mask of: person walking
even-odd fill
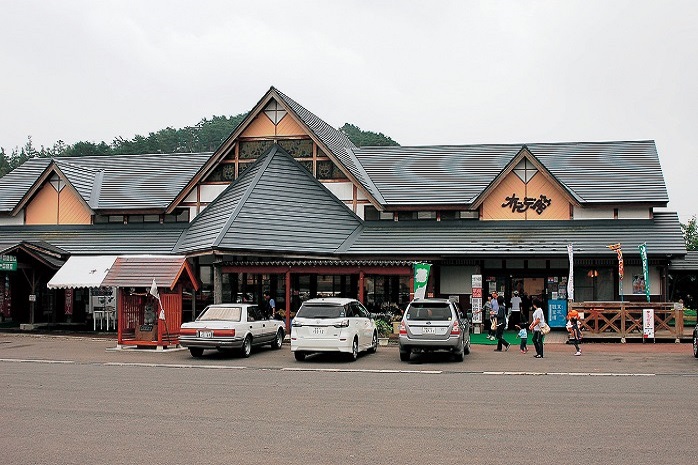
[[[269,291],[264,291],[263,295],[265,303],[264,304],[264,311],[265,315],[268,319],[272,319],[276,317],[276,305],[275,301],[271,296]]]
[[[495,330],[494,331],[495,326],[494,321],[496,313],[493,309],[492,301],[493,301],[492,295],[487,295],[487,301],[484,305],[483,310],[486,320],[486,326],[488,330],[487,340],[494,340]]]
[[[578,314],[577,310],[571,310],[568,314],[569,331],[570,335],[570,341],[575,345],[576,351],[575,356],[581,356],[582,353],[579,344],[581,340],[581,332],[579,327]]]
[[[541,324],[545,324],[545,317],[541,306],[541,302],[538,298],[534,298],[532,302],[533,309],[532,322],[528,329],[534,332],[533,333],[532,339],[536,352],[535,358],[544,358],[543,347],[543,336]]]
[[[497,347],[494,351],[500,351],[501,353],[503,346],[505,351],[508,351],[510,344],[505,340],[503,336],[505,328],[507,324],[506,313],[506,309],[504,300],[504,296],[498,296],[497,299],[498,306],[497,319],[497,327],[496,331]]]

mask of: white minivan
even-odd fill
[[[308,300],[303,303],[293,319],[291,330],[291,349],[296,359],[302,362],[309,353],[326,352],[338,352],[348,354],[351,360],[356,360],[360,351],[373,352],[377,351],[378,339],[375,323],[370,314],[362,304],[355,299],[343,298],[317,298]]]

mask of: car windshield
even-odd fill
[[[406,319],[410,320],[425,321],[429,320],[448,321],[452,320],[453,316],[450,307],[448,303],[431,303],[426,302],[422,303],[413,303],[408,309],[406,315]]]
[[[197,319],[197,321],[206,321],[221,320],[226,321],[239,322],[241,319],[242,307],[208,307]]]
[[[303,305],[296,314],[296,317],[311,318],[341,318],[345,317],[345,310],[343,306],[339,305],[329,305],[324,303],[322,304],[315,304]]]

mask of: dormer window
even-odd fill
[[[264,110],[264,114],[269,118],[274,125],[277,125],[283,118],[286,114],[286,110],[273,99],[267,104]]]
[[[524,158],[517,164],[513,171],[522,181],[526,184],[533,178],[538,171],[531,161],[526,158]]]

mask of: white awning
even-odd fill
[[[103,256],[71,256],[50,280],[46,286],[50,289],[83,288],[100,288],[104,279],[117,258],[115,255]]]

